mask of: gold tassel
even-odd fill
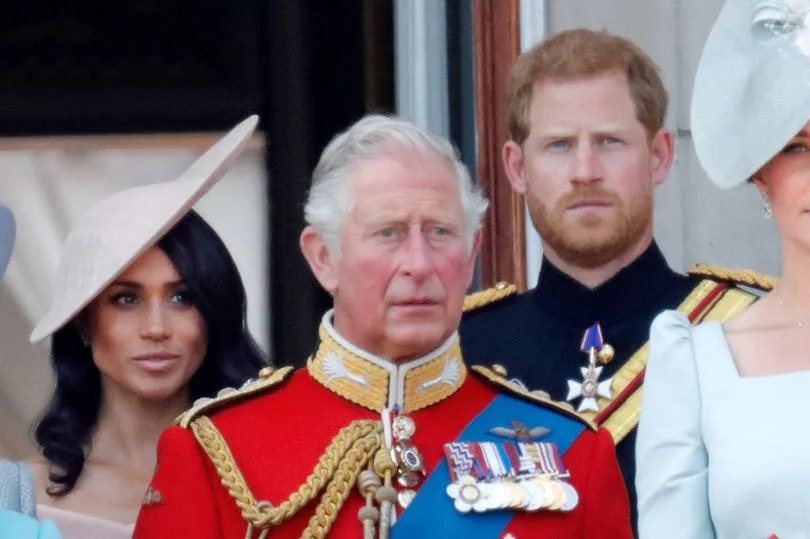
[[[383,486],[376,489],[375,496],[380,505],[379,539],[388,539],[392,521],[392,513],[397,494],[392,485],[392,477],[398,468],[391,457],[389,449],[383,445],[377,451],[373,460],[373,468],[377,475],[384,478]]]
[[[380,512],[373,504],[374,495],[381,485],[380,479],[373,470],[367,469],[360,473],[358,480],[358,489],[366,501],[366,505],[358,511],[358,517],[363,524],[363,539],[375,539],[375,523],[380,520]]]

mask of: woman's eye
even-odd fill
[[[137,304],[138,300],[136,294],[128,292],[122,292],[115,294],[111,297],[111,301],[115,304],[122,305],[132,305]]]
[[[803,143],[797,142],[788,145],[783,149],[783,153],[789,154],[796,153],[803,153],[808,151],[807,146]]]
[[[171,298],[171,302],[179,304],[188,305],[192,305],[193,301],[189,292],[185,290],[181,290],[174,293]]]

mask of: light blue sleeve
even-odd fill
[[[36,512],[33,479],[30,469],[25,463],[0,459],[0,507],[25,514],[34,517]]]
[[[641,539],[675,538],[712,539],[715,535],[709,511],[707,479],[707,454],[701,437],[701,398],[692,340],[690,323],[683,314],[668,310],[655,318],[651,328],[649,356],[643,389],[642,406],[636,446],[636,487],[638,496],[639,534]]]
[[[40,522],[33,518],[11,510],[5,509],[0,509],[0,539],[61,539],[62,537],[54,524],[49,520],[45,520]]]

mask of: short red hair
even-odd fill
[[[637,118],[651,138],[663,125],[669,99],[660,77],[658,68],[648,55],[627,39],[604,32],[584,29],[575,29],[557,33],[522,54],[510,71],[508,86],[508,129],[511,140],[523,145],[530,132],[529,113],[534,84],[548,80],[567,80],[593,77],[616,71],[626,75]]]

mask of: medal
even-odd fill
[[[513,510],[534,511],[542,509],[558,511],[569,511],[576,507],[579,498],[574,488],[564,480],[569,474],[560,456],[556,445],[552,443],[523,441],[498,443],[490,442],[453,442],[443,445],[452,484],[446,486],[446,492],[454,501],[454,505],[459,512],[483,512],[509,509]]]
[[[399,415],[393,420],[392,429],[393,435],[396,441],[391,445],[391,457],[397,468],[397,481],[402,487],[411,488],[417,485],[420,479],[425,473],[421,454],[414,444],[409,440],[415,431],[415,424],[409,416]]]
[[[591,410],[595,412],[599,411],[597,397],[608,399],[612,398],[611,386],[612,382],[612,377],[600,382],[599,380],[603,367],[597,365],[597,356],[600,350],[605,349],[611,345],[604,345],[600,325],[596,323],[586,330],[579,350],[588,354],[588,364],[580,369],[582,376],[582,381],[568,380],[568,394],[565,400],[570,401],[581,398],[577,411]],[[606,357],[610,355],[608,361],[613,358],[612,346],[608,350],[611,354],[602,354]]]
[[[416,492],[411,489],[403,489],[397,493],[397,500],[399,504],[403,509],[407,508],[416,496]]]

